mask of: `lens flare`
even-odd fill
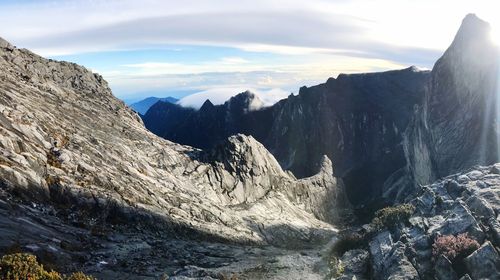
[[[500,46],[500,28],[496,27],[495,27],[491,29],[491,38],[492,40],[495,44]]]

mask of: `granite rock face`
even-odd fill
[[[342,182],[333,176],[333,168],[329,159],[325,158],[319,172],[310,178],[298,179],[283,170],[272,155],[252,137],[236,135],[211,151],[204,151],[166,141],[147,131],[138,115],[113,96],[105,80],[100,76],[75,64],[44,59],[24,49],[18,49],[2,40],[0,44],[0,203],[2,208],[0,248],[2,252],[12,245],[42,250],[29,244],[43,244],[47,250],[56,250],[59,256],[69,255],[69,260],[96,248],[88,244],[75,246],[79,236],[95,230],[97,237],[89,242],[95,245],[104,243],[99,233],[115,226],[137,241],[138,246],[145,246],[140,239],[155,234],[166,239],[205,240],[221,242],[300,248],[329,241],[336,231],[329,222],[335,221],[343,210],[336,211],[336,201],[349,208],[343,197]],[[69,267],[79,266],[91,270],[85,260],[70,262]],[[130,229],[139,230],[142,235],[133,235]],[[117,246],[118,241],[110,240],[110,247]],[[113,254],[109,246],[102,254]],[[45,229],[46,234],[36,235],[40,229]],[[226,261],[220,260],[213,265],[219,266]],[[137,267],[137,263],[131,262],[130,267]]]
[[[485,165],[498,162],[499,151],[498,132],[498,72],[500,63],[499,48],[494,45],[490,37],[490,25],[470,13],[464,20],[452,44],[442,57],[436,62],[422,102],[413,121],[406,132],[406,148],[409,161],[409,167],[415,181],[420,184],[427,184],[439,178],[471,167],[477,164]]]

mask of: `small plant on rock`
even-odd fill
[[[22,253],[17,253],[15,254],[5,255],[0,260],[0,279],[5,280],[95,280],[95,278],[86,275],[80,272],[71,275],[67,277],[62,276],[60,273],[53,271],[48,271],[44,269],[43,265],[39,264],[35,256],[30,254]]]
[[[65,280],[95,280],[95,278],[91,276],[85,275],[85,274],[81,272],[77,272],[70,275],[70,276],[65,278]]]
[[[441,254],[448,258],[452,262],[458,259],[464,258],[476,250],[480,247],[479,243],[475,240],[469,237],[467,233],[463,233],[456,236],[450,235],[438,236],[435,241],[433,245],[433,255],[436,259]]]
[[[377,211],[373,220],[372,219],[372,224],[377,230],[381,229],[385,227],[389,229],[393,229],[402,223],[407,222],[413,213],[415,209],[414,205],[408,204],[402,204],[396,206],[383,208]]]
[[[332,278],[337,278],[343,275],[345,270],[344,266],[339,258],[335,257],[332,257],[329,261],[328,265],[329,267],[329,276]]]

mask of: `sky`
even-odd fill
[[[496,16],[498,1],[424,0],[251,0],[175,0],[106,0],[0,0],[0,36],[14,44],[46,57],[78,63],[102,75],[109,83],[115,95],[130,102],[150,96],[181,98],[196,94],[184,100],[186,105],[195,106],[208,98],[220,104],[230,96],[249,89],[257,93],[269,104],[296,92],[303,85],[309,86],[321,83],[341,73],[354,73],[380,71],[403,68],[413,65],[428,70],[451,42],[463,18],[469,13],[475,13],[495,27],[500,24],[500,17]]]

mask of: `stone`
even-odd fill
[[[343,264],[344,270],[343,274],[339,279],[356,279],[358,280],[369,279],[369,266],[370,256],[368,251],[360,249],[356,249],[354,250],[350,250],[343,254],[341,258],[341,263]]]
[[[7,41],[0,37],[0,48],[4,48],[9,51],[13,51],[14,50],[14,46],[12,45]]]
[[[457,280],[458,278],[457,274],[456,273],[452,268],[452,264],[445,256],[441,255],[437,258],[435,265],[435,270],[436,278],[439,280]]]
[[[465,265],[468,271],[473,279],[500,279],[500,258],[496,250],[488,240],[480,248],[464,259]]]
[[[487,218],[495,216],[495,212],[489,203],[485,200],[480,197],[475,196],[471,196],[470,198],[466,200],[467,205],[468,205],[471,210],[476,216],[483,217]]]
[[[452,199],[455,199],[461,195],[464,189],[464,187],[456,182],[455,180],[450,180],[445,183],[445,187],[448,193]]]

